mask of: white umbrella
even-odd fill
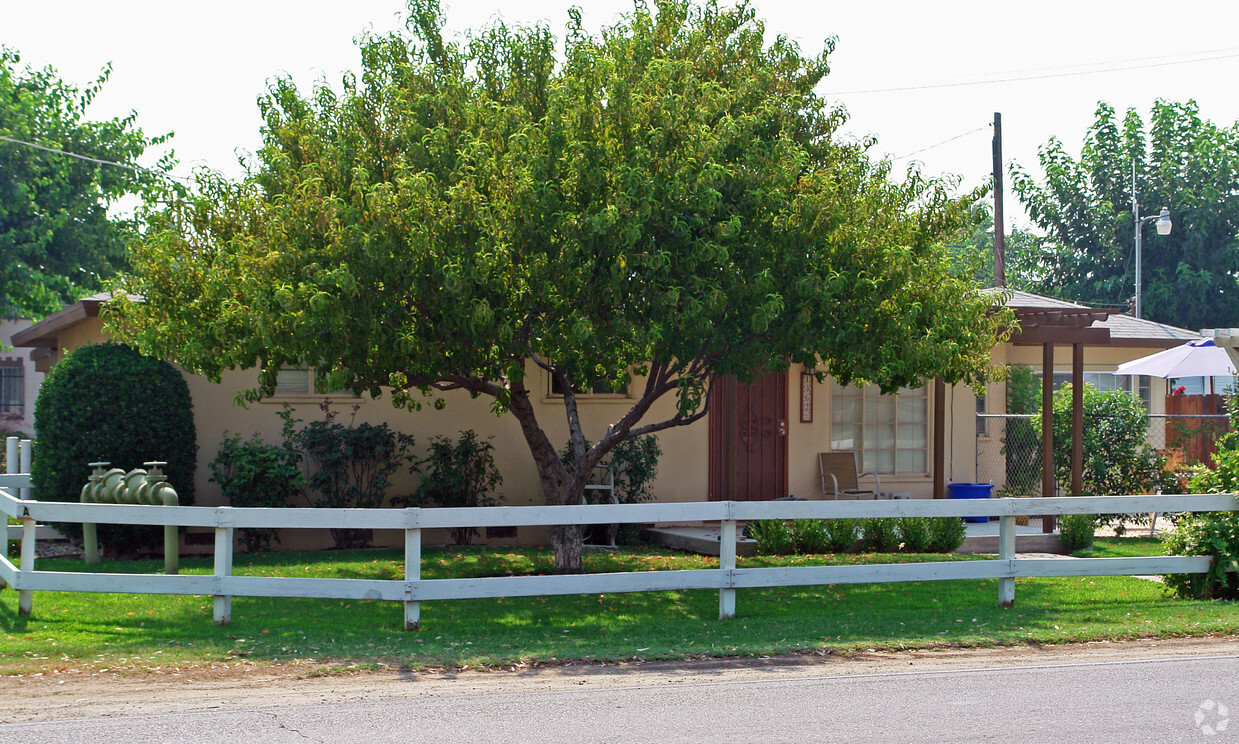
[[[1125,363],[1119,366],[1113,375],[1137,375],[1164,378],[1229,376],[1235,374],[1235,368],[1225,350],[1216,346],[1212,338],[1204,338]]]

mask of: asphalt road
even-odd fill
[[[700,742],[964,742],[987,741],[1050,742],[1239,742],[1239,655],[1220,655],[1029,666],[1000,666],[940,671],[790,677],[763,670],[724,681],[547,691],[449,694],[390,700],[9,724],[0,727],[0,742],[310,742]]]

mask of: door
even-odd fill
[[[715,384],[719,386],[711,403],[709,443],[709,500],[769,500],[787,496],[787,433],[788,427],[787,374],[783,372],[758,374],[752,385],[741,384],[733,377],[720,378]]]

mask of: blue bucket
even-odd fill
[[[993,485],[986,483],[951,483],[947,485],[952,499],[987,499],[992,497]],[[967,522],[984,523],[989,521],[988,516],[970,516],[963,519]]]

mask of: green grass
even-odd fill
[[[1016,607],[1002,611],[997,605],[997,579],[738,590],[736,619],[719,621],[717,591],[696,591],[424,602],[421,632],[402,632],[402,605],[395,602],[234,598],[231,626],[213,626],[211,597],[35,593],[33,616],[17,616],[15,591],[0,591],[0,673],[52,668],[148,669],[246,660],[413,668],[517,665],[572,660],[669,659],[951,645],[977,646],[1239,633],[1239,603],[1170,600],[1157,583],[1124,577],[1017,580]],[[398,579],[403,576],[402,555],[397,550],[238,555],[236,574]],[[426,550],[423,573],[426,578],[544,573],[554,564],[549,550],[538,549],[487,550],[467,549]],[[714,559],[645,548],[587,554],[588,571],[691,569],[716,566]],[[944,560],[945,556],[849,555],[740,559],[740,566]],[[159,572],[159,561],[98,564],[93,570],[108,572]],[[80,560],[40,559],[39,569],[82,571]],[[183,573],[210,573],[209,559],[186,558]]]
[[[1123,537],[1119,538],[1095,538],[1093,548],[1075,552],[1073,556],[1090,558],[1103,557],[1137,557],[1160,556],[1165,554],[1162,548],[1161,538],[1153,537]]]

